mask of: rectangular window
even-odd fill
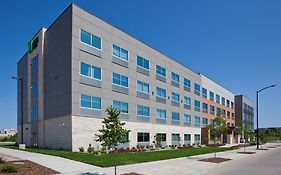
[[[196,83],[194,83],[194,86],[195,92],[200,93],[200,85]]]
[[[179,121],[180,119],[180,113],[174,112],[172,112],[172,120],[175,121]]]
[[[225,98],[223,96],[221,100],[223,106],[224,104],[225,106]]]
[[[31,61],[31,70],[32,72],[38,69],[38,56],[36,55]]]
[[[194,100],[194,103],[195,109],[200,110],[200,101],[196,100]]]
[[[210,105],[210,114],[213,115],[215,114],[215,107],[212,105]]]
[[[196,124],[200,124],[200,117],[199,116],[195,116],[194,119],[194,123]]]
[[[156,87],[156,96],[164,98],[166,98],[166,89],[163,89],[159,87]]]
[[[157,137],[158,135],[160,137],[162,142],[166,142],[166,133],[157,133]]]
[[[186,105],[191,106],[191,98],[184,96],[184,105]]]
[[[156,72],[157,74],[162,76],[165,77],[166,77],[166,69],[158,65],[156,65]]]
[[[138,132],[137,135],[137,142],[149,142],[150,140],[150,134],[148,133],[144,133]]]
[[[124,102],[113,100],[113,107],[118,110],[122,113],[128,113],[128,103],[126,102]]]
[[[230,107],[230,102],[231,101],[227,100],[227,107]]]
[[[149,61],[146,59],[139,56],[137,56],[137,65],[148,70],[149,70]]]
[[[216,94],[216,102],[219,103],[220,103],[220,95]]]
[[[180,141],[180,134],[172,134],[172,142],[176,142]]]
[[[207,89],[206,88],[202,88],[202,94],[203,98],[207,98]]]
[[[128,77],[115,73],[112,73],[112,83],[120,86],[127,87],[128,87]]]
[[[209,93],[209,96],[210,100],[214,101],[214,94],[211,90]]]
[[[144,93],[149,93],[149,84],[139,81],[137,81],[137,91],[146,92]]]
[[[137,114],[138,116],[142,116],[149,117],[150,116],[150,112],[149,107],[140,105],[137,105]]]
[[[213,125],[214,124],[214,120],[212,119],[210,119],[210,124]]]
[[[200,134],[196,134],[195,133],[194,138],[196,142],[200,142]]]
[[[37,82],[32,82],[31,85],[31,92],[32,96],[36,96],[38,93],[38,86]]]
[[[204,103],[203,104],[203,112],[206,113],[208,112],[208,104]]]
[[[216,109],[216,115],[218,115],[221,111],[221,110],[218,106]]]
[[[101,49],[101,38],[93,34],[89,34],[91,33],[85,31],[81,29],[80,32],[80,40],[81,42],[92,46],[98,49]]]
[[[176,93],[172,92],[172,101],[179,102],[180,100],[180,95]]]
[[[231,117],[233,121],[235,118],[234,113],[231,113]]]
[[[207,118],[203,118],[202,121],[203,126],[206,126],[208,123],[208,119]]]
[[[88,108],[100,110],[101,108],[101,98],[99,97],[92,96],[81,94],[80,99],[80,107],[84,108]]]
[[[38,107],[35,105],[32,106],[32,112],[31,110],[32,114],[31,112],[32,120],[33,121],[37,121],[38,119]]]
[[[234,102],[231,102],[231,108],[234,109]]]
[[[191,115],[185,114],[184,115],[184,122],[187,123],[191,123]]]
[[[128,61],[128,51],[124,49],[119,47],[119,46],[113,44],[112,49],[112,55],[120,58],[124,60]]]
[[[166,110],[161,109],[157,109],[156,112],[156,118],[161,119],[166,119]]]
[[[82,62],[80,64],[80,74],[88,77],[94,78],[100,80],[101,80],[101,68],[100,68],[93,66],[90,65]]]
[[[191,84],[189,79],[184,78],[184,87],[186,87],[190,88]]]
[[[180,79],[179,75],[173,72],[171,72],[171,80],[175,82],[179,83],[179,79]]]
[[[184,142],[190,142],[191,140],[191,135],[189,134],[184,134]]]
[[[230,113],[231,112],[227,111],[227,118],[230,119]]]

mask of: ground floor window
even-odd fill
[[[137,142],[149,142],[150,138],[150,134],[149,133],[145,133],[139,132],[137,134]]]
[[[189,134],[184,134],[184,142],[190,142],[191,139],[191,135]]]
[[[196,143],[200,142],[200,134],[195,134],[194,137],[194,139]]]
[[[157,133],[157,136],[160,136],[162,142],[166,142],[166,133]]]
[[[180,134],[172,134],[172,145],[178,145],[180,140]]]

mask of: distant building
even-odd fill
[[[235,116],[236,114],[235,121],[236,125],[239,125],[242,121],[244,125],[244,126],[248,127],[251,131],[254,131],[254,102],[242,95],[236,95],[235,98]]]
[[[0,137],[8,137],[16,135],[17,132],[16,129],[10,128],[6,128],[1,131],[0,132]]]

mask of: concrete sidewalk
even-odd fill
[[[241,154],[237,154],[238,151],[242,151],[243,149],[217,153],[217,157],[229,158],[233,160],[219,164],[197,161],[204,158],[209,158],[214,156],[214,153],[195,156],[151,162],[128,165],[122,166],[118,166],[117,169],[118,174],[134,172],[146,175],[168,175],[175,174],[182,175],[188,174],[193,175],[220,174],[228,174],[228,172],[236,172],[235,170],[229,171],[231,167],[235,167],[239,170],[239,166],[244,166],[239,162],[248,162],[254,160],[258,161],[263,159],[269,156],[274,152],[273,154],[281,156],[281,148],[270,149],[267,151],[255,150],[255,147],[247,147],[245,151],[253,151],[257,154],[249,155]],[[63,174],[79,174],[83,172],[101,172],[110,175],[114,174],[114,167],[104,168],[98,167],[75,161],[67,159],[54,156],[44,155],[36,153],[32,153],[24,151],[2,148],[0,146],[0,154],[20,159],[29,160],[57,171],[61,172]],[[222,170],[220,173],[217,169]],[[281,168],[281,165],[277,166]],[[281,162],[281,159],[278,160]]]

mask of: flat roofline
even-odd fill
[[[237,96],[241,96],[243,98],[244,97],[245,98],[253,103],[254,103],[254,101],[246,96],[242,94],[238,95],[234,95]]]

